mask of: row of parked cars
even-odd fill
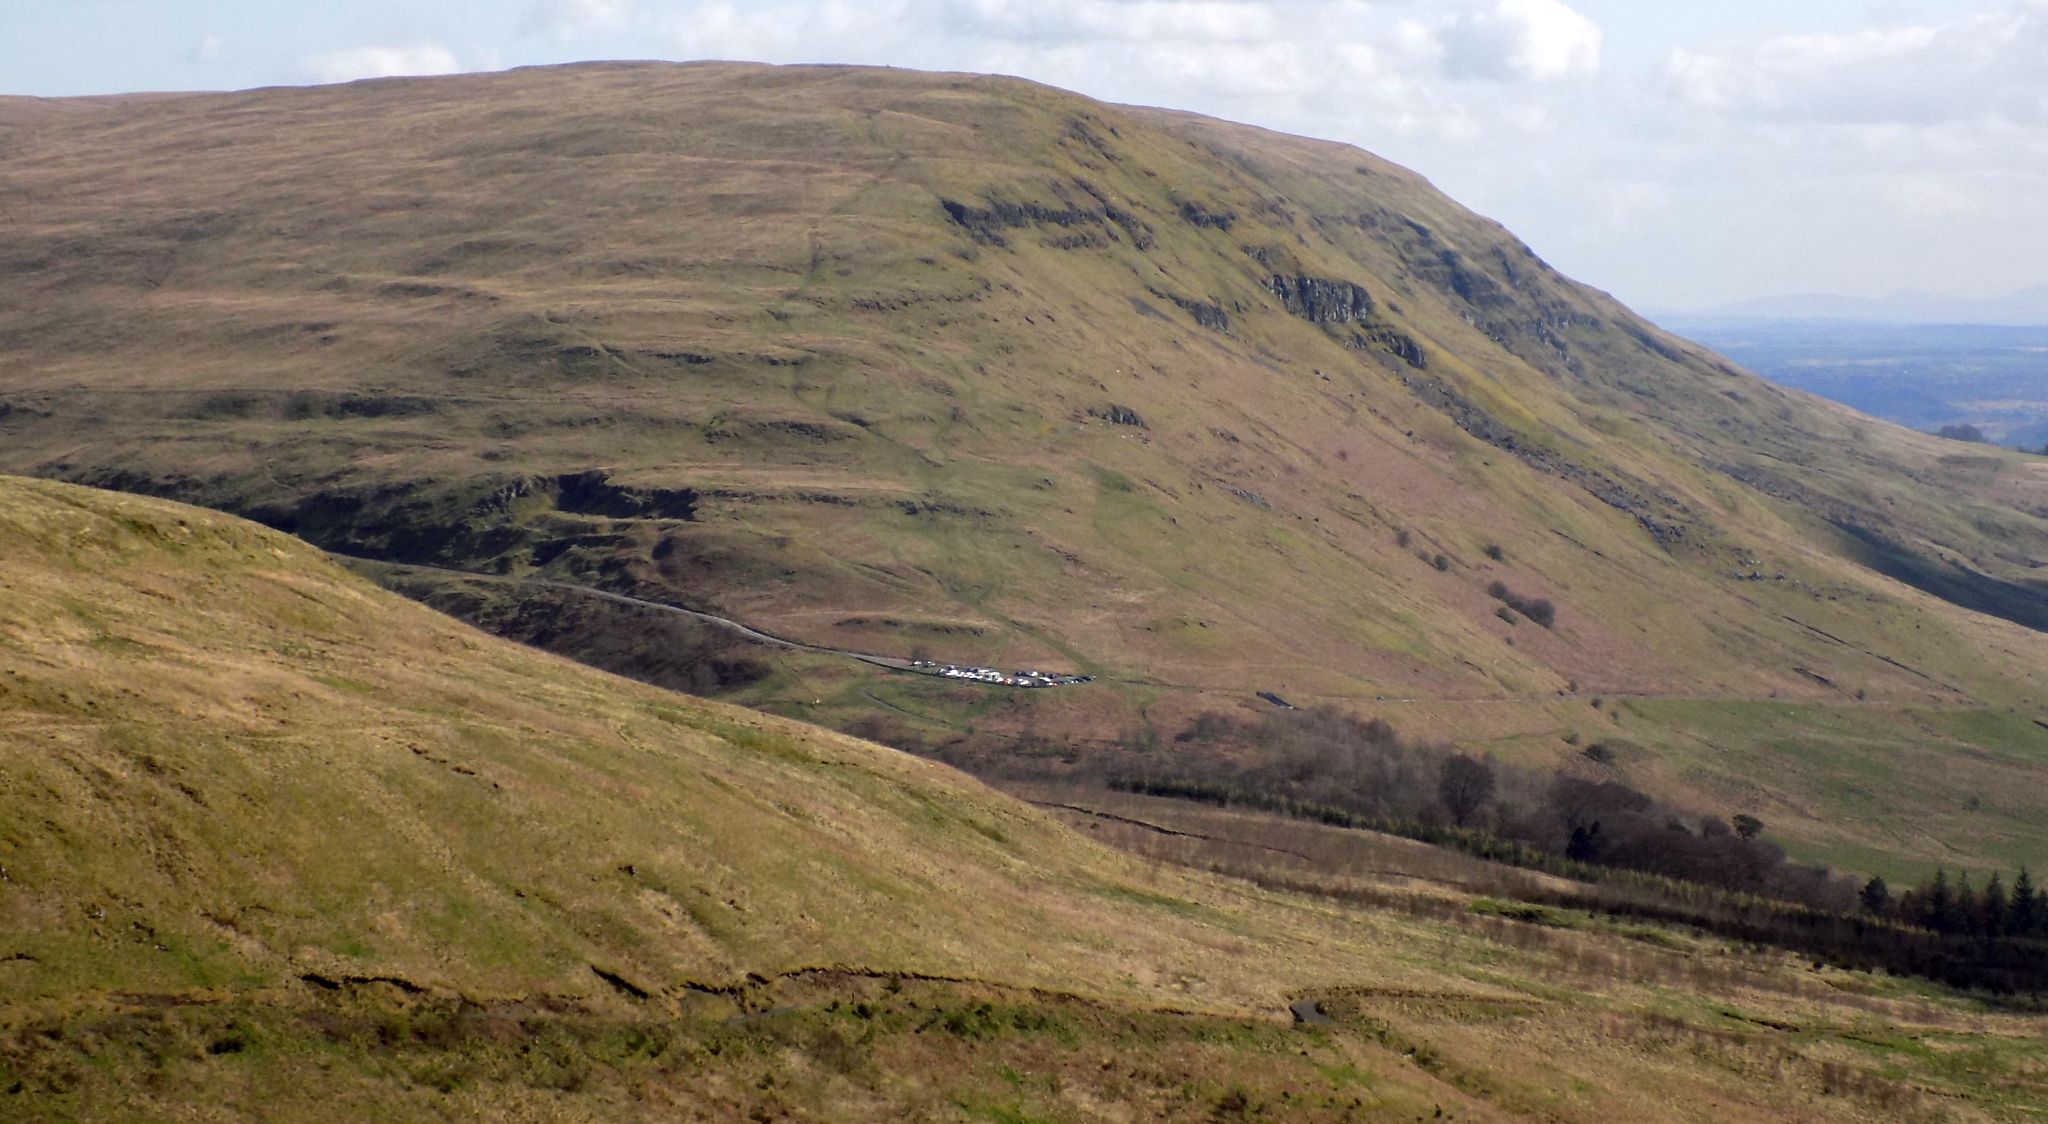
[[[912,667],[925,673],[951,679],[966,680],[1004,686],[1028,688],[1042,688],[1086,684],[1095,678],[1088,675],[1069,675],[1027,670],[1009,672],[987,667],[966,667],[925,660],[912,660]]]

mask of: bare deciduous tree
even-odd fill
[[[1443,761],[1439,781],[1439,797],[1445,809],[1460,827],[1465,826],[1470,818],[1493,797],[1495,786],[1495,775],[1491,764],[1481,759],[1462,754],[1453,754]]]

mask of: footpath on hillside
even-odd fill
[[[783,637],[722,615],[572,583],[530,576],[489,574],[456,568],[410,563],[400,563],[330,551],[333,556],[346,562],[394,571],[434,573],[472,581],[551,589],[675,615],[720,628],[759,643],[816,654],[848,658],[891,670],[1002,687],[1033,689],[1083,685],[1094,681],[1095,676],[1029,670],[1006,671],[990,667],[957,665],[921,659],[909,659],[816,644]]]

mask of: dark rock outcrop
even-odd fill
[[[1190,201],[1182,203],[1179,216],[1186,222],[1198,228],[1215,229],[1227,232],[1238,219],[1236,212],[1226,209],[1218,211],[1212,211],[1198,203]]]
[[[1019,204],[992,200],[989,206],[979,208],[951,200],[941,200],[942,205],[951,221],[967,230],[974,240],[997,246],[1006,246],[1007,242],[1001,232],[1006,229],[1017,229],[1038,226],[1070,227],[1081,224],[1101,222],[1103,215],[1074,208],[1050,208],[1035,203]]]
[[[984,208],[944,198],[939,202],[951,221],[965,229],[977,241],[1000,247],[1008,246],[1002,231],[1049,226],[1057,228],[1096,228],[1062,237],[1061,244],[1076,247],[1101,245],[1103,239],[1119,241],[1118,232],[1139,250],[1150,250],[1157,242],[1152,228],[1134,213],[1117,205],[1105,192],[1086,180],[1079,179],[1051,185],[1062,206],[1052,207],[1036,202],[1019,203],[990,199]]]
[[[1276,274],[1264,282],[1266,288],[1279,298],[1288,312],[1314,323],[1354,323],[1369,319],[1374,309],[1373,300],[1363,287],[1352,282],[1297,274],[1292,277]]]
[[[1221,304],[1168,295],[1168,299],[1194,319],[1198,325],[1220,332],[1228,332],[1230,327],[1228,314]]]
[[[1416,370],[1427,369],[1427,357],[1420,343],[1410,336],[1394,328],[1382,325],[1370,328],[1354,337],[1354,346],[1362,350],[1376,348],[1394,356]]]

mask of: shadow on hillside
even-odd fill
[[[1995,578],[1948,561],[1931,558],[1859,526],[1837,522],[1836,527],[1843,533],[1848,554],[1863,566],[1953,604],[2041,631],[2048,631],[2048,592],[2031,586]]]

